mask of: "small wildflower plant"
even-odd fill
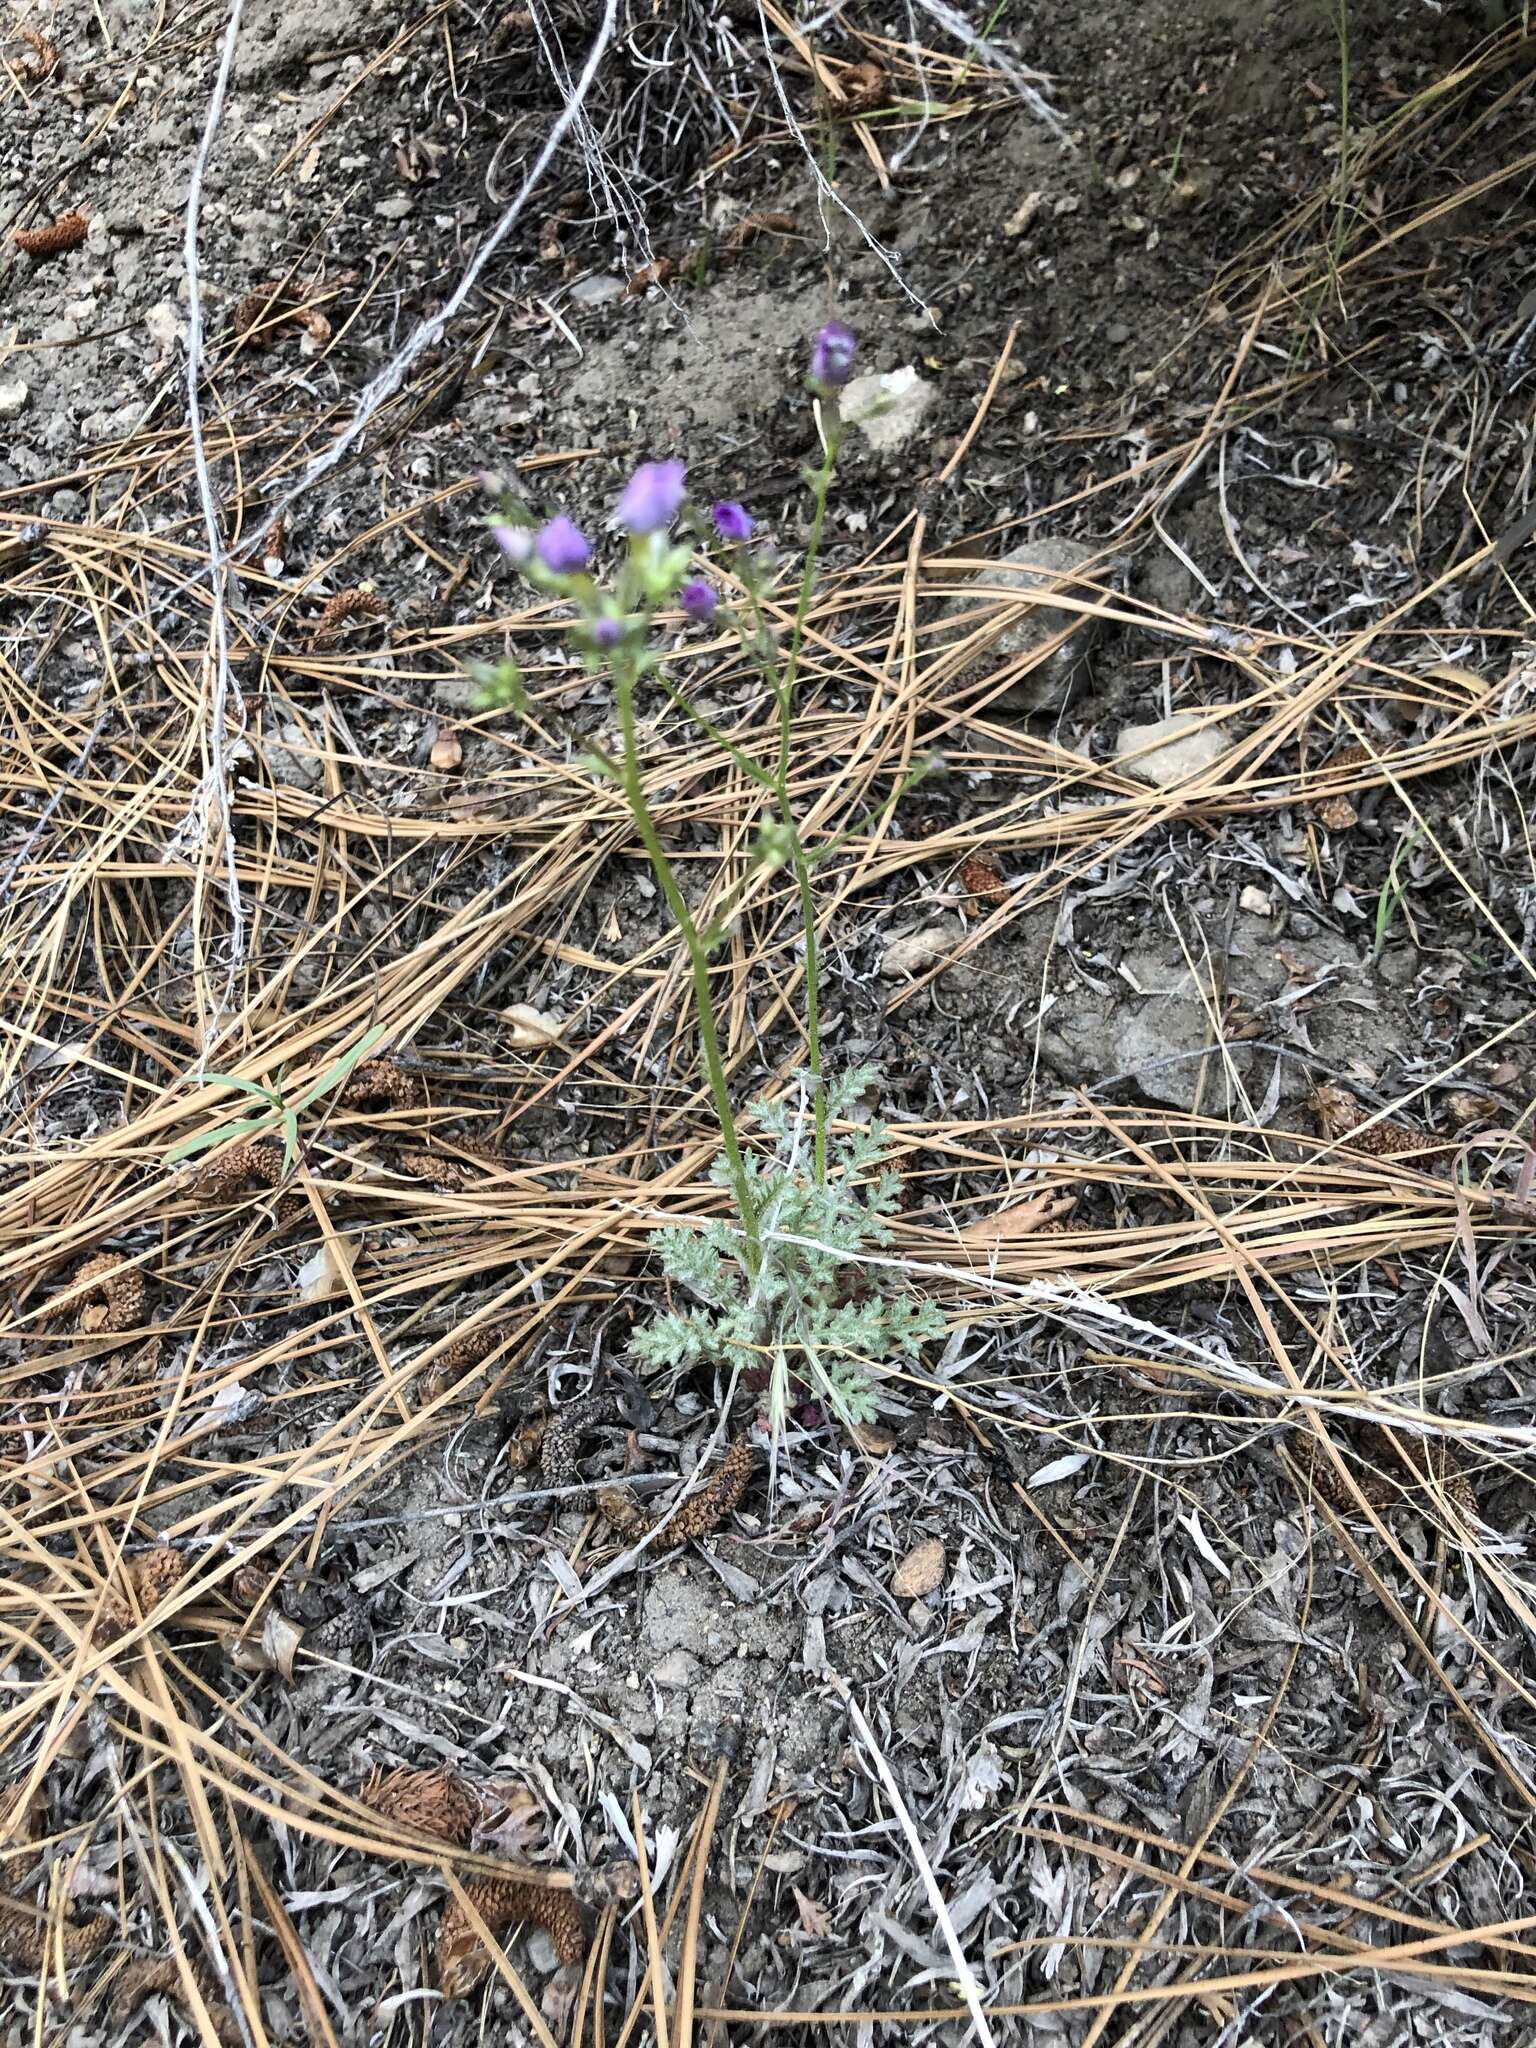
[[[589,751],[586,765],[620,789],[687,952],[703,1062],[723,1140],[712,1178],[731,1193],[736,1217],[694,1229],[663,1227],[652,1239],[664,1270],[699,1306],[664,1313],[630,1341],[637,1359],[661,1370],[707,1363],[767,1376],[776,1430],[793,1387],[816,1394],[848,1421],[867,1419],[877,1405],[872,1369],[940,1332],[943,1320],[934,1306],[872,1284],[885,1268],[858,1269],[862,1253],[887,1241],[897,1181],[884,1164],[889,1142],[881,1124],[832,1132],[874,1079],[866,1069],[829,1082],[823,1065],[817,936],[811,869],[790,796],[795,699],[831,484],[845,429],[837,398],[852,373],[854,334],[834,320],[815,337],[806,383],[819,411],[823,459],[803,473],[813,506],[792,624],[782,645],[767,618],[767,595],[778,565],[772,552],[753,548],[757,522],[733,499],[702,507],[690,501],[683,461],[645,462],[629,478],[610,516],[626,547],[610,579],[598,578],[592,541],[564,514],[537,524],[523,505],[504,497],[490,528],[501,551],[535,589],[573,606],[576,645],[589,668],[612,682],[618,731],[617,751]],[[645,790],[636,714],[636,691],[649,682],[726,754],[765,798],[754,849],[758,866],[792,869],[802,912],[808,1060],[798,1112],[771,1100],[752,1105],[757,1126],[772,1139],[772,1151],[749,1151],[742,1143],[725,1073],[710,982],[710,956],[724,935],[730,910],[710,928],[700,927],[662,843]],[[771,692],[777,719],[766,763],[735,745],[675,685],[664,666],[655,628],[663,615],[706,629],[732,628]],[[479,670],[484,703],[526,710],[523,678],[510,660]],[[728,599],[717,577],[723,568],[739,595]]]

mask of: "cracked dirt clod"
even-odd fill
[[[586,1953],[586,1933],[579,1906],[571,1894],[518,1880],[493,1879],[466,1886],[466,1895],[493,1934],[522,1920],[541,1927],[549,1935],[561,1965],[579,1966]],[[491,1967],[491,1955],[457,1900],[451,1900],[444,1911],[436,1949],[438,1984],[445,1998],[461,1998],[475,1988]]]
[[[75,1275],[76,1285],[88,1284],[87,1296],[79,1308],[77,1328],[88,1334],[121,1333],[138,1327],[144,1318],[147,1286],[142,1271],[118,1254],[107,1253],[86,1260]]]
[[[456,1774],[443,1765],[432,1769],[399,1768],[388,1772],[376,1768],[357,1795],[360,1801],[387,1820],[460,1846],[468,1842],[482,1811],[481,1802]]]
[[[117,1934],[114,1922],[105,1916],[53,1925],[32,1913],[7,1902],[0,1902],[0,1956],[33,1972],[41,1971],[61,1955],[66,1968],[73,1968],[95,1956]]]
[[[1369,1123],[1372,1112],[1344,1089],[1332,1086],[1321,1086],[1314,1090],[1309,1103],[1323,1138],[1336,1141],[1345,1149],[1377,1158],[1415,1155],[1419,1164],[1445,1159],[1455,1150],[1438,1139],[1391,1120]]]
[[[750,1441],[743,1436],[731,1442],[719,1467],[660,1532],[655,1548],[677,1547],[713,1532],[736,1507],[750,1478],[753,1460]],[[623,1488],[604,1488],[597,1495],[597,1504],[607,1520],[627,1540],[644,1536],[662,1519],[646,1515]]]
[[[195,2016],[181,1972],[174,1956],[139,1956],[128,1963],[112,1981],[108,2006],[114,2018],[123,2022],[131,2017],[148,1997],[159,1994],[178,2004],[192,2022]],[[214,1972],[203,1962],[189,1961],[189,1971],[219,2041],[235,2048],[243,2035],[225,1998],[223,1988]]]

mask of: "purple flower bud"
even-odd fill
[[[593,645],[601,651],[607,651],[618,645],[623,635],[623,629],[619,620],[607,616],[598,616],[590,625],[590,635]]]
[[[856,338],[850,329],[834,319],[824,325],[814,338],[809,375],[812,382],[831,388],[839,388],[849,381],[856,348]]]
[[[735,501],[720,501],[713,506],[711,516],[717,532],[726,542],[743,543],[750,538],[754,528],[754,521],[742,505]]]
[[[705,624],[713,619],[717,605],[717,594],[712,585],[703,579],[693,579],[683,584],[679,592],[679,603],[684,613],[696,623]]]
[[[613,516],[616,524],[636,534],[646,534],[667,528],[677,515],[686,497],[686,468],[680,460],[645,463],[635,471],[623,490]]]
[[[545,569],[556,575],[574,574],[585,568],[591,558],[591,548],[586,539],[569,518],[561,515],[547,523],[537,536],[534,549]]]
[[[508,561],[518,567],[525,565],[532,555],[534,547],[534,538],[530,529],[523,525],[504,522],[492,523],[491,531],[494,539]]]

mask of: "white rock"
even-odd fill
[[[529,1004],[519,1003],[511,1006],[502,1012],[503,1021],[509,1026],[508,1041],[516,1049],[533,1049],[551,1044],[558,1039],[562,1027],[559,1020]]]
[[[1065,580],[1080,573],[1103,577],[1102,551],[1069,537],[1045,535],[1020,544],[973,578],[977,593],[952,598],[944,607],[945,616],[969,615],[963,632],[989,632],[983,608],[991,608],[1001,625],[974,664],[969,664],[957,680],[966,683],[982,670],[995,671],[1061,634],[1068,635],[1056,649],[1014,681],[987,707],[988,715],[1000,710],[1024,713],[1058,711],[1066,702],[1084,667],[1099,627],[1096,617],[1049,601],[1057,588],[1089,602],[1095,593]]]
[[[851,380],[843,390],[841,408],[843,418],[861,431],[871,448],[881,453],[899,448],[912,438],[937,394],[936,386],[919,376],[915,368],[909,365],[890,372],[866,375]]]
[[[186,330],[175,303],[167,299],[158,302],[150,308],[145,317],[145,325],[151,339],[160,351],[170,351]]]
[[[0,382],[0,419],[14,419],[26,408],[30,397],[30,388],[23,380]]]
[[[1210,721],[1209,713],[1182,712],[1163,720],[1124,728],[1116,744],[1116,760],[1125,761],[1130,774],[1155,786],[1171,787],[1203,774],[1227,753],[1232,743],[1219,724]]]
[[[880,975],[890,978],[910,977],[922,972],[944,958],[952,951],[960,936],[958,927],[948,922],[939,922],[903,933],[889,944],[880,962]]]
[[[1247,885],[1241,890],[1239,904],[1241,908],[1254,914],[1267,917],[1273,914],[1273,898],[1254,885]]]

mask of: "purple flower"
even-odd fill
[[[846,384],[850,376],[856,347],[856,338],[850,329],[834,319],[824,325],[814,338],[809,375],[812,382],[831,388],[838,388]]]
[[[585,568],[591,558],[591,548],[586,539],[569,518],[561,515],[547,523],[537,536],[534,549],[545,569],[556,575],[574,574]]]
[[[533,552],[535,539],[529,528],[523,525],[504,522],[494,522],[491,527],[493,537],[507,560],[519,568],[526,564]]]
[[[712,585],[703,579],[693,579],[683,584],[679,592],[679,603],[684,613],[696,623],[705,624],[713,619],[717,605],[717,594]]]
[[[601,651],[607,651],[618,645],[624,633],[620,621],[608,616],[598,616],[590,625],[590,636],[594,647]]]
[[[645,463],[637,469],[624,488],[613,515],[615,524],[637,534],[646,534],[666,528],[677,516],[686,496],[686,468],[680,460]]]
[[[711,516],[717,532],[728,543],[744,543],[750,538],[754,528],[754,521],[744,507],[737,501],[720,501],[713,506]]]

